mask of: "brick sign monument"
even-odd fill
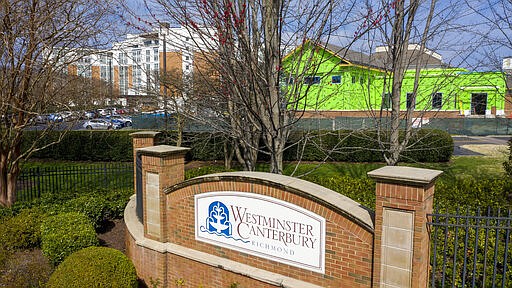
[[[318,185],[288,176],[257,172],[232,172],[207,175],[184,181],[184,156],[189,149],[164,145],[155,145],[157,132],[138,132],[132,134],[134,146],[136,196],[132,197],[125,210],[127,254],[136,267],[138,275],[148,286],[167,287],[297,287],[424,287],[428,286],[429,260],[429,237],[427,229],[427,213],[431,213],[435,181],[441,171],[403,167],[384,167],[368,173],[376,182],[376,210],[372,211],[344,196]]]

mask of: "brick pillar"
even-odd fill
[[[415,287],[422,288],[428,286],[430,242],[427,226],[427,214],[432,212],[435,179],[443,172],[435,170],[406,167],[386,166],[370,172],[367,174],[377,182],[376,193],[373,283],[373,287]]]
[[[136,175],[137,155],[137,149],[147,147],[154,146],[156,143],[156,138],[159,133],[160,135],[160,132],[150,131],[142,131],[140,132],[136,132],[129,134],[132,138],[133,152],[134,174],[134,185],[135,193],[137,190],[137,179]]]
[[[134,162],[135,162],[136,156],[136,149],[141,148],[153,146],[156,144],[156,138],[159,133],[160,135],[160,132],[150,131],[142,131],[140,132],[136,132],[129,134],[132,137],[133,149]]]
[[[147,238],[166,243],[167,239],[166,210],[167,212],[166,198],[164,194],[164,189],[172,185],[182,182],[184,179],[184,169],[185,155],[189,148],[177,147],[165,145],[155,146],[137,149],[137,153],[141,157],[142,163],[142,197],[144,236]]]

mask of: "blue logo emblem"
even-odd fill
[[[206,227],[207,231],[211,234],[215,234],[219,236],[224,236],[228,237],[232,235],[232,225],[229,219],[229,211],[223,203],[219,201],[215,201],[210,204],[208,209],[208,213],[209,217],[206,220]]]
[[[206,219],[206,225],[200,227],[201,232],[205,232],[219,236],[232,239],[246,243],[250,241],[245,241],[241,239],[237,239],[233,237],[233,233],[232,229],[233,225],[230,221],[230,214],[228,209],[226,205],[219,201],[214,201],[209,205],[208,210],[208,215],[209,215]]]

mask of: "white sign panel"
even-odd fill
[[[274,198],[253,193],[222,191],[195,195],[195,236],[196,240],[228,248],[264,258],[321,273],[325,273],[325,219],[314,213],[296,205]]]

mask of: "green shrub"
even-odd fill
[[[299,159],[306,161],[321,161],[378,162],[384,161],[382,151],[387,147],[379,144],[377,140],[377,132],[373,130],[360,131],[348,130],[338,130],[336,131],[321,131],[311,132],[297,131],[290,135],[284,157],[285,161],[295,161]],[[131,161],[133,157],[132,138],[128,135],[134,131],[71,131],[67,133],[60,143],[51,146],[34,154],[34,158],[50,158],[58,160],[89,161]],[[445,131],[429,129],[418,129],[409,143],[407,150],[400,161],[415,162],[448,162],[453,152],[453,142],[449,134]],[[224,144],[226,140],[220,133],[199,133],[189,132],[183,134],[183,141],[182,146],[192,148],[187,155],[188,160],[208,161],[224,159]],[[176,145],[176,131],[164,131],[156,141],[163,144]],[[41,133],[37,131],[28,131],[24,135],[24,144],[27,145]],[[59,131],[50,134],[44,138],[45,144],[58,139]],[[264,161],[269,156],[261,152],[258,157]],[[380,143],[386,143],[385,139]]]
[[[503,163],[503,167],[507,176],[510,178],[512,178],[512,137],[509,141],[508,139],[508,148],[509,152],[508,153],[508,157],[507,161]]]
[[[377,132],[373,130],[360,131],[344,130],[336,131],[324,131],[310,132],[306,134],[302,132],[296,132],[290,136],[289,141],[290,148],[287,149],[284,154],[284,159],[288,161],[295,161],[299,159],[306,161],[327,161],[350,162],[384,162],[383,153],[389,146],[386,136],[382,135],[381,141],[379,144]],[[453,152],[453,141],[450,135],[445,131],[429,129],[422,129],[416,131],[410,141],[406,150],[402,155],[401,162],[446,162],[450,160]],[[400,138],[405,136],[402,130]]]
[[[93,224],[96,230],[101,229],[105,221],[123,217],[125,207],[128,202],[130,196],[133,195],[133,189],[119,189],[113,190],[99,189],[91,193],[87,193],[81,194],[82,196],[64,202],[60,208],[60,212],[79,212],[87,216]]]
[[[41,243],[43,254],[49,259],[52,264],[57,265],[63,261],[67,256],[74,252],[87,247],[99,245],[93,225],[86,215],[75,212],[68,212],[49,217],[41,224]]]
[[[135,268],[129,259],[122,253],[115,249],[103,247],[89,247],[73,253],[62,262],[51,276],[47,286],[48,288],[75,287],[137,287],[137,277]]]
[[[409,141],[410,146],[401,157],[401,161],[408,162],[448,162],[453,154],[454,145],[452,137],[446,131],[431,129],[422,129],[417,131]]]
[[[49,158],[59,160],[88,161],[129,161],[133,159],[132,138],[128,135],[135,131],[68,131],[59,143],[34,153],[33,158]],[[23,138],[22,149],[27,149],[30,144],[36,139],[40,138],[41,131],[26,131]],[[43,139],[41,146],[58,140],[61,133],[60,131],[54,131],[46,135]]]
[[[131,188],[129,189],[112,189],[108,191],[105,191],[104,198],[106,202],[107,206],[106,217],[109,219],[116,219],[124,217],[124,211],[128,202],[130,198],[134,193],[133,189]]]
[[[79,212],[82,214],[87,216],[92,223],[95,229],[100,228],[105,220],[107,220],[108,215],[108,203],[105,198],[105,197],[97,195],[83,195],[83,196],[76,198],[70,200],[63,204],[62,208],[62,212]]]
[[[26,209],[21,211],[18,215],[5,219],[0,225],[0,245],[6,249],[13,250],[28,249],[38,247],[41,240],[41,233],[40,226],[46,215],[40,210],[35,208],[33,209]]]
[[[482,177],[477,179],[473,178],[454,178],[447,181],[440,180],[436,182],[434,198],[434,204],[436,208],[443,209],[447,209],[457,207],[491,207],[512,208],[512,199],[510,198],[512,191],[512,179],[490,179]]]
[[[304,180],[306,180],[320,185],[330,189],[350,198],[363,205],[374,210],[375,206],[375,182],[368,178],[354,178],[347,176],[337,176],[325,177],[317,175],[304,176]]]

